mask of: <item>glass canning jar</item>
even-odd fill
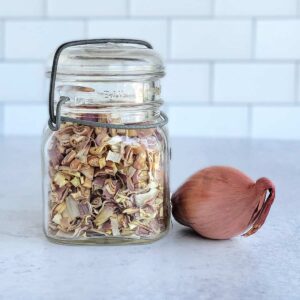
[[[44,232],[51,241],[62,243],[118,244],[145,243],[157,240],[167,233],[170,223],[169,158],[169,150],[166,126],[167,118],[160,110],[162,104],[160,84],[160,79],[164,74],[164,67],[161,59],[148,43],[140,40],[114,39],[97,39],[71,42],[61,45],[55,53],[51,70],[48,74],[50,78],[49,107],[50,118],[43,137],[43,186],[44,208]]]

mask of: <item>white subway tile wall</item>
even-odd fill
[[[12,104],[4,107],[4,126],[3,130],[5,135],[22,135],[27,136],[34,135],[41,136],[43,128],[46,124],[47,116],[47,112],[46,105],[28,104]]]
[[[247,20],[239,20],[235,21],[231,20],[222,20],[214,19],[212,20],[173,20],[171,26],[171,59],[184,59],[188,60],[193,59],[215,60],[224,59],[249,59],[251,56],[251,49],[252,27],[251,21]]]
[[[58,45],[67,40],[70,40],[84,38],[84,23],[81,21],[41,20],[24,20],[20,21],[10,20],[5,23],[4,38],[4,56],[8,59],[15,59],[24,60],[29,59],[33,60],[42,59],[47,59],[49,55]]]
[[[281,64],[267,63],[222,63],[215,65],[214,95],[213,99],[215,102],[226,103],[292,103],[295,98],[295,83],[294,79],[295,77],[296,67],[292,64],[285,63]]]
[[[212,4],[213,4],[211,0],[162,0],[131,0],[130,11],[131,16],[160,16],[164,17],[169,16],[204,16],[211,15],[212,11]]]
[[[111,16],[126,16],[126,11],[127,3],[123,0],[112,0],[114,1],[101,0],[48,0],[48,15],[52,17],[88,17]]]
[[[178,106],[176,107],[172,107],[167,111],[170,119],[170,131],[179,136],[198,137],[196,136],[211,137],[243,137],[247,135],[247,107],[230,107],[222,106],[218,107],[210,106],[188,106],[190,107],[182,106]]]
[[[297,14],[297,0],[215,0],[215,11],[217,16],[238,16],[236,17],[245,16],[251,17],[258,16],[291,16]]]
[[[275,139],[300,139],[300,117],[300,107],[287,106],[279,107],[267,107],[263,106],[261,107],[254,107],[252,112],[253,120],[252,135],[258,138],[263,138],[267,137]]]
[[[112,1],[98,0],[0,0],[0,135],[40,135],[47,120],[47,86],[44,74],[47,59],[60,43],[70,40],[85,38],[118,37],[146,39],[161,53],[166,64],[167,76],[163,81],[163,96],[170,119],[170,132],[172,136],[227,137],[247,137],[269,139],[300,139],[300,0],[116,0]]]
[[[8,103],[15,102],[20,102],[25,103],[29,101],[32,102],[44,102],[44,86],[45,82],[44,75],[44,65],[41,63],[0,63],[0,80],[1,84],[0,91],[0,102]],[[17,85],[21,82],[20,86]]]
[[[163,94],[163,98],[167,104],[177,103],[180,104],[185,104],[192,103],[196,104],[200,102],[208,102],[210,97],[210,69],[209,64],[201,63],[167,63],[166,66],[166,70],[167,76],[165,76],[162,82],[163,89],[162,90]]]
[[[108,37],[121,38],[121,37],[138,39],[144,39],[150,41],[153,46],[165,58],[167,58],[167,43],[168,39],[167,30],[167,20],[125,20],[112,20],[106,21],[93,20],[88,22],[88,38]]]
[[[0,0],[0,17],[33,17],[42,16],[44,4],[43,1],[37,0],[28,0],[24,1],[20,0]]]
[[[257,21],[256,44],[256,48],[255,57],[258,59],[288,59],[295,60],[300,59],[300,20],[294,19],[289,20],[285,20],[284,22],[277,20],[261,20]]]

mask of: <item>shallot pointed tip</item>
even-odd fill
[[[258,231],[262,226],[265,222],[275,198],[275,187],[274,185],[269,179],[265,178],[259,178],[261,179],[257,180],[256,184],[259,184],[261,189],[265,190],[269,190],[269,194],[267,198],[263,204],[259,213],[254,223],[250,229],[245,233],[241,236],[246,237],[248,237],[252,235]]]

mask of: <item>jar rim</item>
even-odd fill
[[[106,42],[108,43],[98,44],[76,45],[64,49],[60,55],[57,70],[57,76],[62,80],[65,76],[69,78],[73,77],[75,81],[77,77],[86,78],[96,78],[101,79],[105,77],[109,77],[113,80],[115,77],[142,76],[154,76],[163,77],[165,73],[165,69],[162,59],[158,53],[152,49],[145,47],[147,46],[131,43]],[[52,61],[50,58],[46,72],[47,76],[51,76],[51,69]]]

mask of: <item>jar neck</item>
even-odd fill
[[[95,106],[73,106],[65,105],[62,110],[62,116],[78,119],[84,120],[104,123],[121,124],[129,124],[142,123],[155,122],[159,118],[160,114],[160,103],[151,104],[143,105],[133,105],[105,106],[101,105]]]
[[[160,96],[161,91],[160,86],[160,82],[156,77],[149,80],[131,81],[113,81],[109,80],[105,81],[66,81],[59,81],[56,86],[55,100],[56,104],[62,96],[70,99],[62,108],[62,116],[85,120],[121,124],[130,124],[156,121],[160,114],[160,107],[162,103]]]
[[[56,101],[61,96],[65,96],[69,97],[74,105],[83,105],[123,103],[128,104],[138,104],[154,102],[161,100],[161,91],[160,80],[156,78],[149,78],[146,80],[133,81],[127,80],[116,80],[94,81],[90,80],[84,81],[65,81],[67,80],[57,81],[55,95],[56,93]]]

